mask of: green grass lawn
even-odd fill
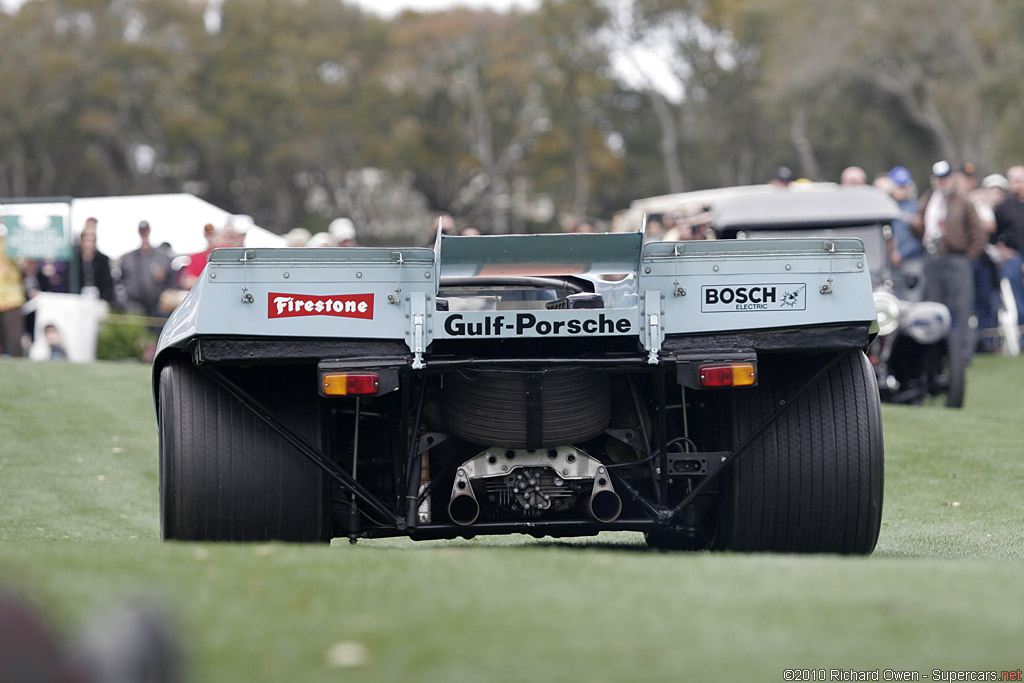
[[[1024,459],[1022,445],[1024,358],[978,357],[969,372],[966,409],[884,406],[887,475],[882,533],[872,557],[648,553],[637,534],[618,533],[569,542],[516,537],[416,544],[403,540],[336,542],[330,547],[161,543],[158,538],[156,429],[150,394],[149,367],[133,364],[72,365],[0,359],[0,583],[24,592],[68,635],[114,604],[142,597],[159,602],[171,614],[184,643],[191,681],[690,681],[782,681],[784,669],[913,670],[931,676],[933,670],[1015,671],[1024,664]]]

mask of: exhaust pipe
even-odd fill
[[[477,519],[480,512],[480,506],[475,496],[471,482],[466,475],[465,470],[460,468],[457,474],[453,487],[452,493],[448,507],[449,516],[454,523],[464,526],[472,525]]]
[[[613,522],[619,517],[622,511],[622,500],[612,487],[604,467],[599,467],[597,475],[594,479],[594,486],[592,494],[588,502],[588,511],[595,520],[605,523]]]
[[[525,513],[536,513],[549,509],[551,496],[571,494],[568,483],[541,482],[544,476],[537,471],[550,467],[558,476],[554,479],[575,480],[583,484],[589,478],[593,483],[590,497],[582,502],[591,517],[602,524],[616,521],[622,513],[622,500],[613,488],[607,468],[598,461],[572,447],[553,448],[542,451],[512,450],[495,447],[464,463],[456,472],[447,510],[452,522],[463,527],[475,524],[482,510],[472,485],[475,479],[500,480],[514,500],[510,502],[515,509],[517,500]],[[515,459],[516,473],[509,473],[509,465],[498,463]]]
[[[588,511],[594,519],[600,522],[609,523],[617,520],[622,510],[622,505],[620,497],[614,491],[608,490],[595,491],[590,500],[588,506]]]

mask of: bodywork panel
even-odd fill
[[[850,323],[870,324],[875,319],[870,280],[861,242],[854,239],[805,239],[654,243],[641,247],[642,236],[638,234],[442,238],[439,261],[430,249],[216,249],[201,279],[168,321],[159,342],[158,354],[198,338],[235,336],[268,340],[397,340],[425,361],[434,340],[591,338],[614,337],[635,339],[649,354],[659,351],[667,336],[786,329]],[[484,274],[519,277],[524,271],[551,273],[589,279],[605,305],[587,309],[515,308],[506,301],[504,310],[437,310],[438,293],[447,277],[472,277]],[[276,353],[302,349],[302,345],[273,347]],[[501,256],[481,260],[487,248]],[[450,261],[444,257],[447,247],[455,254]]]

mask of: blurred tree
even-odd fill
[[[206,198],[235,212],[253,215],[258,222],[282,233],[301,221],[308,212],[330,219],[343,202],[347,174],[364,166],[375,145],[382,144],[392,108],[386,89],[375,77],[376,64],[386,55],[384,22],[333,0],[226,0],[220,7],[219,28],[198,47],[202,66],[188,89],[188,97],[202,114],[198,125],[190,131],[182,130],[181,142],[196,165],[195,177],[204,180]]]
[[[933,157],[945,157],[956,163],[966,159],[988,163],[992,154],[995,111],[986,95],[996,81],[1009,75],[1005,58],[1016,41],[1005,20],[1009,4],[993,0],[953,0],[941,3],[917,0],[895,3],[872,0],[838,4],[824,0],[768,0],[752,9],[727,0],[719,1],[716,8],[723,23],[758,20],[763,33],[765,85],[762,95],[769,102],[814,102],[824,96],[832,98],[827,115],[865,108],[854,96],[864,94],[863,85],[899,106],[888,132],[894,138],[916,127],[927,132],[933,140]],[[853,159],[857,146],[851,145],[847,152]]]
[[[486,232],[507,233],[511,222],[513,180],[528,149],[534,144],[546,118],[535,76],[539,60],[530,36],[516,16],[466,10],[425,15],[409,12],[400,16],[392,38],[389,80],[404,114],[394,132],[390,163],[411,169],[415,186],[425,195],[432,209],[455,212]]]
[[[0,78],[5,90],[0,107],[0,191],[13,195],[106,194],[166,190],[170,168],[156,163],[169,148],[168,128],[181,113],[180,87],[192,74],[191,46],[202,27],[200,4],[170,0],[48,0],[26,4],[16,15],[1,17],[0,36],[5,48],[0,54]]]
[[[447,210],[491,233],[551,228],[573,216],[607,217],[641,195],[765,181],[777,165],[786,164],[815,179],[837,178],[842,166],[855,162],[873,173],[899,163],[913,168],[920,182],[934,159],[972,160],[984,170],[999,170],[1024,158],[1018,113],[1024,105],[1020,75],[1024,57],[1024,5],[1003,0],[973,0],[835,3],[819,0],[545,0],[533,11],[502,14],[464,9],[430,14],[407,12],[387,21],[341,0],[34,0],[0,16],[0,196],[97,195],[188,190],[279,232],[300,224],[317,230],[339,215],[350,215],[365,243],[421,240],[429,211]]]
[[[662,160],[665,184],[664,192],[683,192],[686,188],[680,155],[680,133],[677,112],[669,100],[685,99],[686,64],[675,51],[676,45],[675,35],[680,21],[685,22],[692,16],[687,2],[671,2],[665,5],[643,0],[606,0],[609,20],[609,30],[605,37],[612,51],[621,57],[625,67],[633,76],[634,86],[644,94],[660,130],[658,149]],[[652,74],[651,70],[661,70],[659,75]]]
[[[771,134],[779,118],[756,97],[761,77],[761,51],[755,21],[743,42],[737,40],[729,24],[719,20],[706,3],[695,0],[606,0],[612,18],[609,41],[621,58],[634,86],[644,93],[658,124],[660,161],[664,172],[663,193],[713,186],[765,181],[767,169],[782,162],[782,153],[792,153]],[[748,15],[729,15],[730,20],[745,21]]]
[[[543,113],[533,124],[537,137],[525,160],[524,170],[531,179],[534,189],[556,199],[557,208],[566,216],[564,224],[613,208],[602,204],[603,188],[619,184],[624,179],[622,157],[625,152],[623,141],[609,114],[609,101],[618,88],[611,76],[607,51],[597,36],[608,20],[607,10],[596,0],[545,0],[537,11],[525,18],[525,27],[534,44],[532,51],[537,57],[534,77]]]

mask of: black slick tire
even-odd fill
[[[186,356],[172,359],[161,371],[159,392],[161,536],[167,540],[255,542],[260,541],[315,542],[329,539],[323,480],[320,470],[215,382],[194,366]],[[316,398],[306,399],[299,386],[282,386],[267,379],[272,388],[260,393],[274,401],[273,409],[285,422],[316,443]],[[287,382],[288,375],[277,378]]]
[[[873,369],[862,351],[850,351],[802,395],[722,473],[723,478],[717,530],[711,546],[720,550],[816,553],[869,554],[875,547],[880,527],[883,493],[883,438],[879,395]],[[825,355],[767,356],[759,362],[759,383],[754,388],[735,391],[734,435],[737,446],[833,357]]]

